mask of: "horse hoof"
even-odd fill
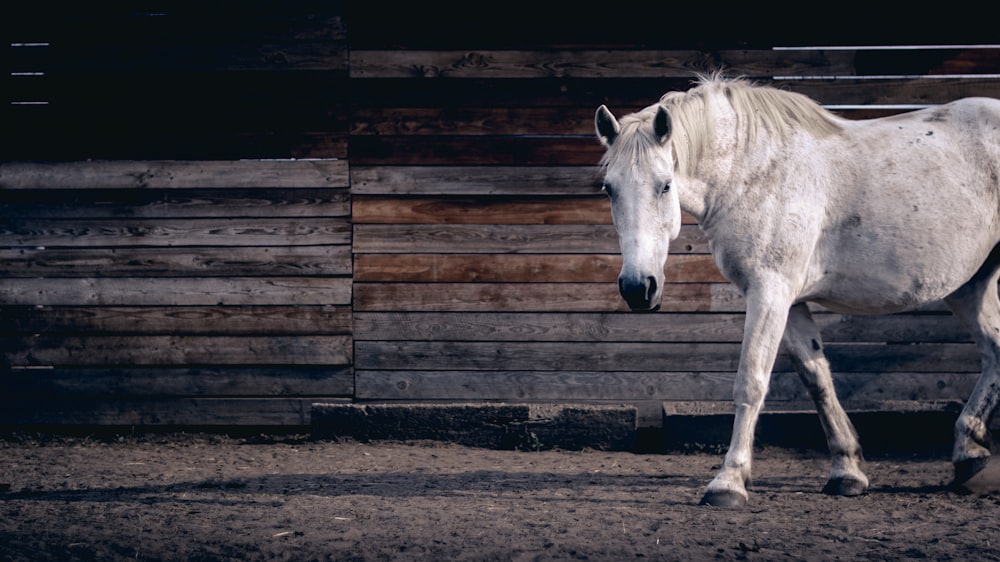
[[[851,496],[855,496],[863,494],[867,491],[867,484],[860,480],[852,478],[842,477],[831,479],[827,482],[822,491],[826,495]]]
[[[706,492],[698,505],[707,505],[717,507],[744,507],[747,502],[747,498],[742,495],[732,491],[725,490],[716,492],[710,491]]]
[[[967,482],[977,474],[985,469],[989,462],[989,457],[979,457],[962,460],[954,464],[954,486],[960,486]]]

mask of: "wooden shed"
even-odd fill
[[[820,29],[788,23],[678,26],[668,14],[523,13],[524,5],[491,5],[479,13],[409,4],[257,0],[250,2],[113,2],[7,8],[10,45],[3,94],[0,181],[0,425],[8,427],[307,427],[313,402],[555,402],[636,404],[643,426],[657,426],[663,401],[729,400],[744,321],[742,299],[717,271],[696,223],[685,224],[670,263],[664,306],[658,314],[631,315],[617,294],[618,244],[595,165],[603,152],[593,135],[593,111],[604,102],[621,114],[644,107],[669,90],[689,88],[695,73],[720,69],[811,96],[852,119],[882,116],[971,96],[1000,97],[1000,39],[995,28],[861,25]],[[979,358],[971,339],[942,306],[913,313],[867,318],[818,313],[841,397],[889,400],[965,400],[979,372]],[[778,360],[769,401],[800,401],[807,397],[786,359]]]

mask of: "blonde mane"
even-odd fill
[[[714,75],[700,77],[697,86],[687,91],[670,92],[662,96],[658,103],[620,119],[621,131],[617,140],[600,161],[602,166],[626,160],[642,166],[657,143],[650,127],[658,106],[666,107],[671,119],[672,131],[670,136],[678,173],[689,176],[694,174],[703,156],[709,151],[715,135],[713,113],[713,107],[722,99],[728,102],[736,116],[738,125],[737,143],[745,149],[754,146],[763,131],[769,132],[776,142],[784,141],[792,128],[803,130],[819,137],[839,131],[841,127],[838,118],[807,97],[800,94],[753,84],[743,79],[727,79]]]

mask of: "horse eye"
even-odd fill
[[[665,183],[662,189],[662,193],[666,193],[670,191],[672,184],[671,182],[666,182],[668,183]]]
[[[601,190],[603,192],[609,196],[610,197],[612,193],[612,189],[610,185],[606,184],[603,184]]]

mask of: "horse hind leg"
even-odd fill
[[[962,485],[986,467],[990,456],[990,438],[989,421],[1000,397],[1000,301],[997,284],[1000,273],[1000,245],[993,250],[988,261],[972,279],[945,300],[954,314],[970,329],[982,357],[982,373],[956,422],[953,455],[955,485]]]
[[[852,496],[864,493],[868,487],[868,479],[861,469],[862,453],[856,431],[836,396],[829,364],[822,350],[822,342],[819,331],[807,306],[803,303],[791,307],[783,339],[786,351],[790,355],[798,373],[815,403],[821,424],[824,430],[832,460],[832,466],[829,480],[823,489],[824,494]]]

